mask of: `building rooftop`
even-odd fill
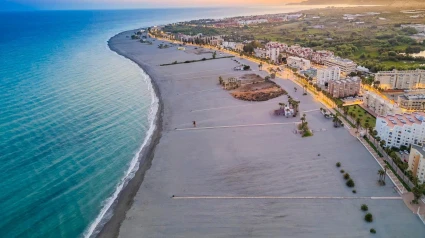
[[[422,124],[422,122],[425,122],[425,113],[421,112],[416,112],[412,113],[407,113],[401,114],[389,115],[384,117],[380,116],[378,117],[386,121],[387,125],[391,128],[392,128],[397,125],[401,127],[405,125]]]
[[[423,147],[416,145],[412,144],[412,146],[411,144],[412,148],[416,149],[422,156],[423,157],[425,157],[425,147]]]
[[[330,57],[332,58],[328,58],[327,61],[338,63],[355,64],[352,60],[342,58],[338,57]]]
[[[425,100],[425,94],[421,94],[411,95],[406,94],[399,96],[400,97],[407,100]]]

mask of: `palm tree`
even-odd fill
[[[382,184],[383,179],[382,181],[382,179],[385,175],[385,171],[381,169],[379,169],[377,174],[379,175],[379,179],[378,182]]]
[[[380,143],[381,147],[385,147],[383,146],[387,143],[386,142],[385,140],[381,140]]]
[[[357,128],[356,133],[360,132],[359,131],[359,130],[361,123],[360,122],[360,118],[357,118],[356,121],[356,130]]]
[[[411,202],[415,202],[413,203],[418,204],[419,199],[422,197],[425,191],[425,185],[423,184],[419,184],[417,181],[415,184],[415,187],[412,188],[412,192],[414,196],[414,200]]]
[[[369,128],[369,123],[367,122],[365,122],[365,126],[364,124],[365,128],[369,129],[367,128]]]
[[[334,117],[333,121],[334,123],[334,127],[338,127],[339,125],[339,121],[340,121],[338,117],[338,112]]]
[[[347,116],[348,112],[348,108],[346,107],[344,107],[343,110],[344,115]]]
[[[300,118],[302,122],[302,124],[303,126],[306,120],[306,114],[302,114],[304,115]]]
[[[385,165],[384,168],[384,172],[385,172],[383,177],[384,179],[383,178],[385,184],[385,180],[386,176],[385,177],[387,170],[388,168],[389,170],[389,166],[387,165]]]
[[[373,137],[375,140],[376,143],[376,137],[378,133],[376,130],[373,130],[372,133]]]

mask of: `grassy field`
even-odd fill
[[[366,111],[361,107],[357,105],[351,105],[353,106],[348,106],[348,115],[349,115],[355,120],[357,120],[357,118],[360,118],[360,122],[362,127],[364,128],[368,127],[366,125],[367,123],[369,128],[371,126],[375,126],[376,122],[376,118],[374,117]],[[353,113],[353,116],[351,116],[351,113]]]

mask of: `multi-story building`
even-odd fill
[[[326,82],[340,80],[340,71],[339,67],[335,66],[332,67],[324,68],[319,68],[317,71],[317,83],[320,85],[325,85]]]
[[[270,48],[268,50],[269,57],[272,62],[276,63],[280,62],[279,56],[280,54],[280,48],[274,47]]]
[[[320,64],[324,64],[324,60],[328,59],[329,58],[334,57],[334,53],[330,51],[324,50],[320,50],[322,51],[316,51],[312,53],[311,58],[312,61]]]
[[[413,176],[418,178],[419,183],[424,183],[425,177],[424,172],[425,174],[425,148],[419,146],[413,145],[412,146],[410,152],[408,164],[408,170],[412,171]]]
[[[365,91],[363,97],[363,103],[365,107],[372,111],[377,115],[380,116],[384,116],[397,114],[402,113],[402,111],[400,107],[390,101],[383,98],[381,96],[370,91]]]
[[[424,146],[425,138],[425,113],[421,112],[416,112],[408,114],[395,114],[394,116],[388,115],[384,117],[378,116],[376,120],[376,126],[375,128],[378,133],[377,135],[385,142],[385,146],[390,147],[394,147],[398,148],[402,146],[417,145]]]
[[[346,97],[355,96],[359,94],[360,90],[360,86],[361,80],[357,77],[352,77],[354,78],[349,78],[342,80],[333,81],[329,81],[328,86],[328,92],[335,98],[342,98]]]
[[[402,108],[408,110],[420,111],[424,111],[425,109],[425,94],[420,94],[412,95],[404,94],[406,95],[402,95],[398,96],[398,105]]]
[[[390,71],[381,71],[375,74],[375,83],[379,82],[379,87],[383,89],[408,89],[425,88],[425,70],[421,70],[417,69],[417,70],[400,71],[396,70]]]
[[[242,43],[236,43],[235,48],[235,50],[239,51],[243,51],[244,44]]]
[[[331,57],[324,60],[323,61],[324,65],[328,67],[331,67],[336,66],[340,68],[341,72],[346,73],[344,74],[349,74],[352,72],[356,72],[357,66],[357,64],[352,61],[348,59],[344,59],[339,57]]]
[[[309,60],[293,56],[289,56],[291,57],[288,57],[287,62],[288,66],[302,70],[305,70],[311,67],[311,62]]]

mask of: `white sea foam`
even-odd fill
[[[85,238],[95,237],[100,231],[104,224],[112,217],[113,213],[111,209],[119,194],[127,184],[134,176],[139,168],[140,163],[139,160],[139,156],[143,149],[148,143],[150,141],[154,131],[157,128],[155,123],[157,119],[156,117],[159,107],[159,100],[156,94],[151,81],[150,77],[142,70],[141,70],[144,80],[148,86],[148,90],[151,94],[151,103],[150,108],[149,119],[150,125],[143,142],[137,153],[134,156],[130,163],[129,167],[120,182],[117,186],[112,196],[105,200],[103,207],[100,212],[96,218],[89,226],[83,234]]]

